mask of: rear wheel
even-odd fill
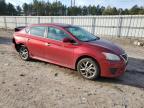
[[[80,60],[77,65],[77,69],[78,71],[84,78],[92,80],[98,78],[99,76],[99,67],[97,63],[91,58],[84,58]]]
[[[25,47],[27,46],[21,45],[19,49],[19,54],[21,58],[22,59],[26,61],[28,61],[30,59],[29,54],[29,52],[27,48]]]

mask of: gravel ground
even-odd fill
[[[49,108],[53,107],[58,108],[114,108],[144,108],[144,52],[144,48],[136,47],[132,45],[125,39],[115,39],[109,38],[109,39],[123,47],[127,51],[129,56],[130,56],[129,61],[128,67],[126,73],[122,77],[115,79],[101,78],[95,81],[90,81],[84,79],[80,76],[73,70],[47,63],[35,60],[27,61],[29,62],[22,61],[16,52],[11,45],[11,40],[12,32],[6,32],[1,30],[0,33],[0,108]]]

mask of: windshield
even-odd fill
[[[99,38],[93,35],[87,31],[79,27],[67,27],[66,29],[75,36],[78,40],[86,42],[91,41],[93,41],[99,39]]]

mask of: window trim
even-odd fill
[[[31,35],[33,37],[37,37],[46,39],[59,42],[63,43],[63,41],[59,40],[52,39],[47,37],[48,33],[48,28],[51,27],[61,30],[69,36],[69,38],[73,39],[73,40],[76,42],[72,44],[74,45],[78,45],[79,41],[72,36],[71,35],[70,33],[63,28],[52,25],[38,25],[36,26],[31,26],[27,27],[29,30],[29,32],[27,33],[26,31],[26,35],[27,34]],[[38,26],[45,27],[45,32],[43,37],[35,35],[30,34],[30,30],[32,27],[40,27]]]

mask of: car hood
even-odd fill
[[[100,40],[91,41],[87,43],[95,46],[97,46],[102,47],[108,50],[113,52],[114,53],[118,54],[119,55],[124,54],[124,50],[120,47],[112,42],[104,39],[98,39]]]

